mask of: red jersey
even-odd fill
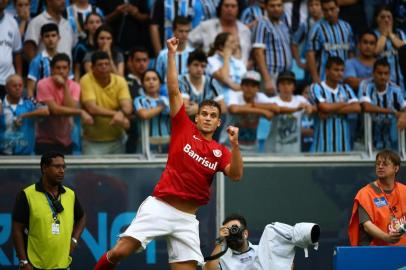
[[[209,141],[203,138],[195,125],[189,118],[185,111],[184,105],[171,120],[171,137],[167,163],[159,181],[154,190],[153,196],[160,198],[171,196],[175,196],[185,200],[191,200],[196,201],[200,206],[208,203],[210,196],[210,186],[216,172],[220,171],[224,172],[225,167],[230,163],[231,157],[230,151],[224,146],[218,143],[214,140]]]

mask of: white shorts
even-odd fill
[[[148,243],[158,237],[165,237],[167,241],[169,263],[189,261],[196,261],[201,265],[204,260],[200,248],[199,227],[199,223],[195,215],[183,212],[160,200],[150,195],[140,206],[135,217],[129,227],[118,237],[131,237],[140,241],[142,246],[137,252],[139,252],[146,248]]]

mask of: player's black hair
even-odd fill
[[[358,41],[362,41],[360,40],[366,35],[372,35],[375,39],[377,42],[378,38],[376,34],[373,30],[369,29],[367,30],[366,30],[362,32],[361,33],[358,37]]]
[[[337,5],[335,6],[338,6],[338,1],[336,0],[322,0],[320,1],[322,5],[323,4],[333,2]]]
[[[142,53],[146,53],[149,58],[149,54],[147,49],[143,46],[137,46],[132,48],[129,54],[129,57],[132,58],[134,57],[135,53],[141,52]]]
[[[94,51],[96,52],[92,53],[91,60],[91,62],[93,66],[95,65],[97,61],[102,60],[108,59],[109,60],[110,58],[108,54],[106,52],[102,51]]]
[[[178,25],[187,25],[191,24],[191,19],[187,17],[183,16],[176,16],[172,24],[173,31],[174,30],[176,29]]]
[[[221,9],[224,2],[224,0],[220,0],[220,2],[218,4],[216,11],[217,18],[220,18],[221,16]],[[241,0],[236,0],[238,6],[238,10],[237,19],[240,18],[240,17],[242,10],[243,5]]]
[[[95,16],[99,17],[102,23],[104,22],[104,20],[102,16],[95,11],[93,11],[89,13],[86,17],[84,24],[87,24],[91,16]]]

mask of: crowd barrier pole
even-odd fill
[[[405,129],[399,129],[398,132],[398,150],[400,155],[402,159],[404,159],[406,158],[405,143],[406,145],[405,133]]]
[[[151,160],[152,159],[151,155],[149,137],[150,132],[149,129],[149,121],[144,120],[143,122],[142,120],[142,129],[141,133],[142,145],[142,151],[145,156],[146,156],[147,160]]]
[[[364,113],[364,138],[365,150],[368,156],[368,157],[372,157],[373,152],[372,133],[372,124],[371,115],[368,113]]]

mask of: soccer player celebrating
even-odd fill
[[[243,163],[238,143],[238,128],[230,126],[227,130],[230,143],[232,148],[231,152],[224,146],[219,144],[212,139],[214,132],[220,125],[221,107],[214,101],[203,101],[200,106],[195,118],[195,124],[190,121],[183,104],[182,95],[179,90],[175,60],[176,51],[179,42],[175,37],[167,40],[168,54],[167,82],[170,106],[171,126],[171,138],[167,164],[163,173],[151,196],[143,202],[137,212],[137,216],[120,238],[115,247],[103,255],[95,266],[94,270],[107,270],[114,269],[117,263],[135,251],[143,250],[149,242],[157,237],[165,236],[167,241],[169,260],[172,270],[183,270],[196,269],[197,263],[203,263],[203,258],[200,249],[198,226],[195,214],[199,206],[207,204],[210,194],[209,188],[215,173],[221,171],[233,180],[237,181],[241,178],[243,171]]]

